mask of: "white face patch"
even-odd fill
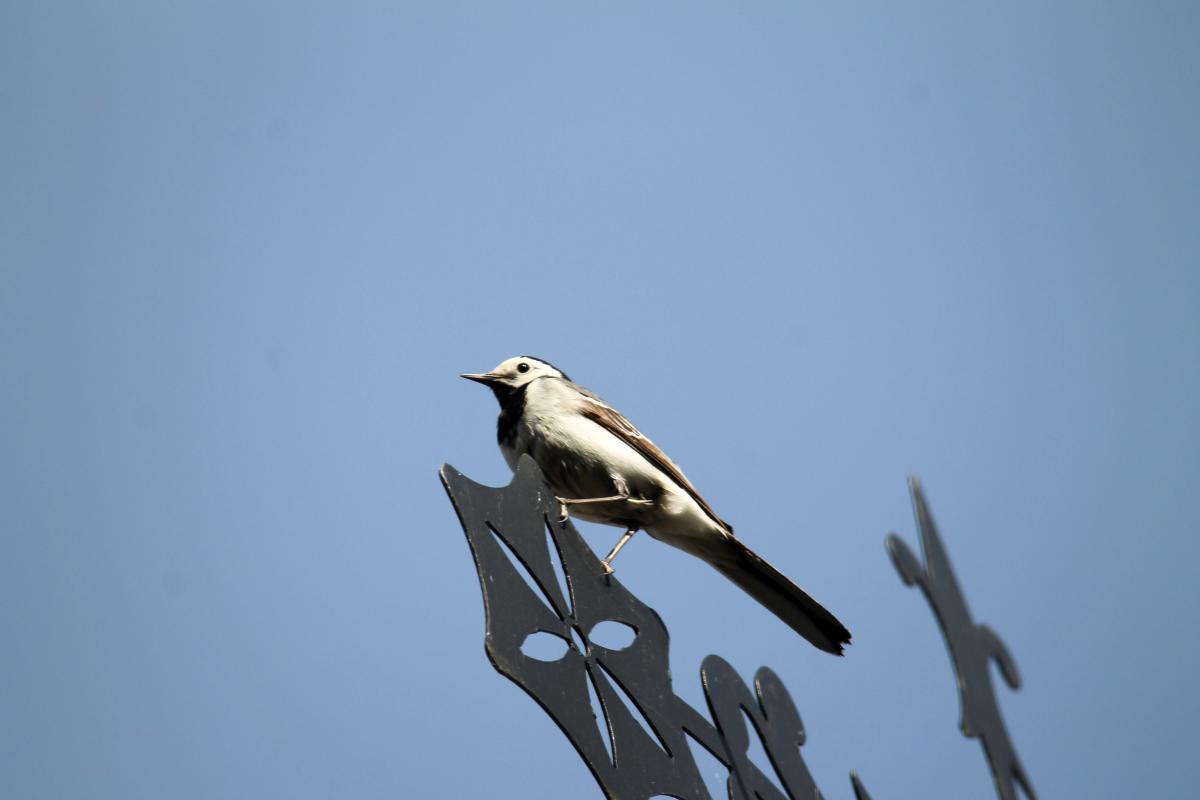
[[[500,375],[506,384],[515,388],[519,388],[538,378],[545,377],[566,377],[563,373],[549,364],[539,359],[526,356],[517,356],[503,361],[493,370],[493,374]]]

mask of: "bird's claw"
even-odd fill
[[[607,561],[601,561],[602,575],[607,576],[614,574],[615,570]]]

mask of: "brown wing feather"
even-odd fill
[[[588,397],[582,409],[583,415],[595,422],[636,450],[689,494],[706,513],[729,533],[733,533],[732,527],[718,516],[673,461],[627,419],[616,410],[593,397]]]

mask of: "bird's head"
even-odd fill
[[[537,379],[545,377],[555,377],[570,380],[563,372],[544,360],[529,356],[517,356],[503,361],[489,372],[477,374],[463,374],[461,377],[487,385],[499,397],[518,390]]]

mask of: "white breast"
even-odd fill
[[[616,504],[579,505],[572,509],[572,514],[581,518],[608,524],[626,524],[631,517],[653,536],[675,543],[679,538],[709,537],[722,530],[690,495],[637,451],[609,431],[580,413],[582,399],[570,385],[558,380],[543,379],[533,382],[527,389],[525,410],[514,448],[504,454],[512,468],[522,453],[529,453],[539,464],[555,491],[565,497],[582,498],[611,496],[626,490],[632,497],[654,501],[652,505]]]

